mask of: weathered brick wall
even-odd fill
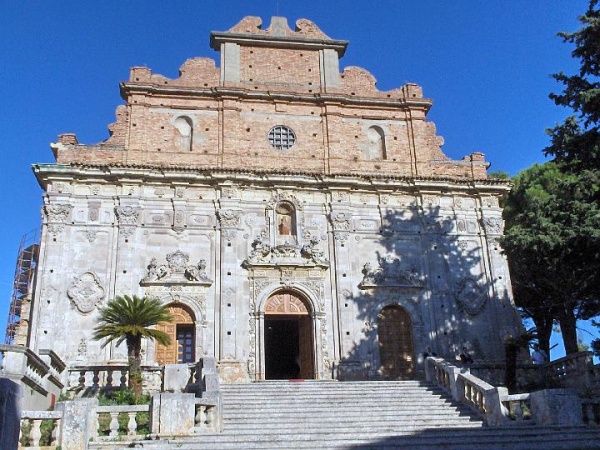
[[[111,137],[104,143],[94,146],[79,145],[74,136],[60,138],[54,148],[58,163],[153,165],[158,166],[184,166],[195,168],[250,169],[272,171],[294,171],[329,174],[376,174],[405,177],[433,177],[467,179],[486,179],[486,164],[481,155],[470,155],[459,161],[449,160],[441,150],[443,139],[437,135],[434,124],[427,121],[426,115],[433,102],[424,98],[422,89],[413,83],[385,92],[377,90],[375,77],[363,68],[349,67],[339,73],[339,86],[323,85],[323,48],[341,42],[330,40],[309,21],[299,21],[295,32],[279,23],[264,30],[259,18],[247,18],[220,37],[222,41],[238,39],[241,34],[251,38],[238,44],[240,55],[226,56],[235,60],[221,62],[239,68],[239,81],[222,81],[214,61],[207,58],[192,58],[181,65],[179,78],[169,79],[146,68],[132,68],[128,82],[121,84],[121,93],[127,104],[117,109],[117,121],[109,127]],[[276,124],[293,128],[297,141],[290,150],[277,150],[268,143],[268,132]],[[252,41],[253,36],[273,38],[274,42]]]

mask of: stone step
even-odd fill
[[[522,450],[541,449],[548,450],[571,449],[600,449],[600,432],[596,429],[580,428],[509,427],[507,428],[472,428],[421,430],[410,433],[362,433],[358,435],[338,434],[321,434],[313,433],[301,435],[281,434],[277,435],[251,434],[241,434],[229,435],[225,432],[216,436],[206,436],[144,444],[142,448],[193,450],[207,448],[216,450],[239,449],[337,449],[411,449],[415,448],[432,449],[440,448],[449,449],[479,449],[494,450],[499,449]],[[91,447],[99,450],[103,448],[95,445]]]

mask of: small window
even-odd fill
[[[279,125],[272,128],[269,132],[268,137],[270,145],[279,150],[287,150],[291,148],[296,142],[296,138],[295,134],[291,128],[284,126]]]

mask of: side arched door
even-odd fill
[[[381,365],[380,369],[380,373],[383,378],[392,379],[408,379],[414,377],[414,354],[412,334],[412,322],[410,316],[404,308],[396,305],[392,305],[382,309],[378,315],[378,330],[380,361]]]

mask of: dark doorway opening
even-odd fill
[[[265,359],[266,379],[292,379],[300,377],[299,354],[299,334],[300,328],[298,319],[293,317],[287,318],[278,317],[276,318],[265,318]]]

